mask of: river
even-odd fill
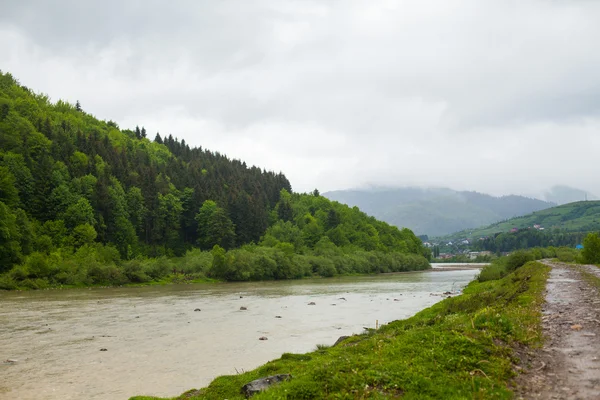
[[[435,270],[431,271],[371,276],[268,282],[151,286],[147,287],[79,289],[0,293],[0,399],[83,399],[103,400],[125,399],[134,395],[176,396],[188,389],[206,386],[216,376],[252,369],[287,352],[299,353],[314,350],[317,344],[332,345],[339,336],[360,333],[363,329],[410,316],[442,299],[441,293],[460,289],[473,279],[479,270]],[[259,340],[264,335],[268,340]]]

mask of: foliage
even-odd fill
[[[572,246],[582,243],[576,241],[576,236],[581,240],[587,232],[600,231],[600,201],[580,201],[550,208],[522,216],[500,221],[491,225],[459,232],[440,238],[445,241],[454,241],[464,238],[469,238],[476,241],[480,238],[489,238],[496,237],[501,233],[508,233],[514,229],[520,231],[532,231],[530,236],[524,238],[531,242],[527,246],[515,247],[499,251],[509,251],[519,248],[542,246]],[[534,229],[535,224],[545,229],[541,231]],[[516,242],[517,246],[523,238],[519,237]],[[575,237],[568,237],[572,232]],[[534,243],[538,240],[547,241]],[[485,249],[495,251],[490,248]]]
[[[0,95],[2,110],[0,121],[0,272],[6,274],[6,287],[36,288],[65,285],[118,285],[130,283],[159,282],[192,274],[191,279],[210,277],[223,280],[289,279],[310,276],[333,276],[338,274],[391,272],[427,269],[430,253],[410,230],[393,227],[350,207],[326,199],[316,190],[309,194],[293,193],[289,182],[283,174],[270,172],[201,148],[190,148],[184,140],[156,135],[154,143],[148,139],[145,129],[121,130],[116,123],[97,120],[81,108],[63,101],[52,104],[47,96],[36,94],[21,85],[9,74],[0,73]]]
[[[364,398],[451,399],[513,399],[510,382],[514,376],[513,363],[519,363],[512,349],[540,345],[542,340],[541,315],[545,283],[550,268],[538,263],[529,263],[502,279],[484,283],[472,282],[464,291],[463,295],[444,300],[406,320],[396,321],[371,332],[353,336],[336,346],[319,346],[316,351],[306,354],[286,354],[254,370],[235,375],[218,377],[205,388],[183,394],[179,399],[243,399],[241,387],[252,380],[275,374],[290,373],[292,378],[254,396],[255,399],[341,399]],[[148,397],[135,397],[131,400],[152,399]]]
[[[584,247],[581,253],[584,262],[591,264],[600,264],[600,236],[596,233],[591,233],[586,236],[583,242]]]
[[[535,248],[527,250],[520,250],[510,254],[508,256],[496,258],[488,265],[483,268],[478,277],[478,281],[481,282],[500,279],[524,265],[529,261],[538,260],[546,258],[553,258],[557,256],[557,254],[571,254],[575,249],[561,248],[550,248]]]
[[[244,226],[229,224],[228,229],[234,229],[237,245],[258,241],[265,231],[270,211],[277,205],[281,189],[292,190],[284,174],[270,172],[201,148],[191,148],[182,140],[170,136],[151,142],[147,137],[145,129],[120,130],[114,122],[99,121],[78,107],[63,101],[52,104],[47,96],[36,94],[20,84],[9,74],[0,72],[0,190],[2,237],[0,242],[1,272],[23,261],[34,250],[30,243],[39,242],[41,251],[49,253],[63,247],[80,246],[94,235],[90,229],[80,227],[87,224],[95,230],[95,241],[116,247],[124,260],[139,256],[182,255],[203,239],[193,218],[205,201],[216,201],[221,207],[216,217],[233,214]],[[25,236],[19,233],[13,222],[20,208],[32,227]],[[64,226],[59,232],[48,232],[46,228]],[[235,243],[229,239],[228,247]]]
[[[471,247],[475,250],[485,250],[497,253],[537,247],[548,247],[569,246],[574,248],[576,245],[581,243],[586,234],[585,232],[567,232],[560,230],[541,231],[533,228],[529,229],[525,229],[514,232],[499,233],[481,240],[475,241]]]

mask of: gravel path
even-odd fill
[[[543,348],[536,352],[529,352],[525,359],[527,368],[517,379],[518,388],[516,397],[522,399],[600,399],[600,292],[583,279],[577,268],[582,268],[600,277],[600,268],[593,266],[576,266],[544,260],[544,263],[552,268],[546,290],[546,302],[543,307],[543,326],[545,341]]]

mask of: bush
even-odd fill
[[[478,277],[478,282],[483,282],[491,280],[497,280],[503,278],[507,273],[506,266],[502,262],[497,262],[486,266],[482,269]]]
[[[148,260],[143,264],[145,264],[144,271],[150,278],[157,280],[169,274],[173,270],[174,266],[168,258],[164,256],[154,259]]]
[[[581,253],[584,262],[590,264],[600,264],[600,236],[596,233],[591,233],[586,236],[583,242],[584,247]]]
[[[185,273],[199,273],[206,274],[211,266],[213,257],[211,253],[206,251],[202,251],[199,249],[194,249],[189,251],[183,256],[180,268]]]
[[[524,251],[525,250],[520,250],[512,253],[508,256],[506,263],[506,267],[507,271],[511,272],[522,266],[528,262],[534,260],[535,258],[532,252]]]
[[[0,276],[0,290],[13,290],[18,289],[18,286],[17,281],[14,280],[9,274],[5,274],[5,275]]]
[[[575,249],[568,248],[564,247],[562,247],[556,250],[556,258],[563,262],[572,262],[576,261],[578,255],[578,251]]]
[[[150,281],[151,279],[144,271],[144,266],[142,260],[135,259],[125,263],[123,266],[123,272],[129,282],[136,283],[141,283]]]
[[[93,284],[112,285],[121,285],[127,282],[127,278],[120,269],[113,265],[102,265],[97,263],[92,265],[88,269],[88,276]]]

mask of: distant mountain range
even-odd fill
[[[529,228],[547,231],[557,228],[570,232],[581,232],[600,231],[600,201],[582,201],[566,204],[531,213],[526,215],[499,222],[483,227],[461,231],[448,235],[443,238],[446,241],[456,241],[462,239],[475,239],[492,235],[501,232],[507,232]]]
[[[363,211],[398,227],[407,227],[419,235],[440,236],[467,229],[479,227],[510,218],[553,207],[556,203],[515,195],[497,197],[476,192],[462,191],[457,191],[447,188],[428,188],[407,187],[401,188],[358,189],[333,191],[324,193],[324,197],[353,206],[357,206]]]

